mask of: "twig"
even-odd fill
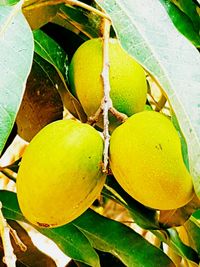
[[[32,9],[39,8],[47,6],[50,6],[62,4],[67,4],[77,6],[85,9],[96,14],[105,19],[110,20],[110,17],[105,13],[91,6],[79,1],[75,0],[50,0],[48,1],[47,1],[36,3],[29,5],[23,7],[23,9],[27,11]]]
[[[125,114],[120,112],[112,106],[111,106],[109,110],[117,119],[119,121],[122,123],[124,123],[128,118],[129,117]]]
[[[101,114],[103,114],[104,104],[104,99],[102,99],[100,107],[98,109],[94,115],[89,117],[87,121],[87,123],[93,126],[97,123]]]
[[[155,111],[159,111],[164,107],[167,100],[165,96],[162,94],[162,95],[158,102],[157,101],[157,106],[155,107]]]
[[[17,246],[18,245],[20,247],[21,251],[25,252],[27,250],[27,246],[22,242],[17,233],[10,225],[8,225],[10,229],[10,233],[12,236]]]
[[[4,217],[2,213],[2,204],[0,201],[0,233],[2,240],[4,251],[4,258],[3,260],[5,264],[9,267],[15,267],[16,265],[16,261],[17,259],[15,254],[14,253],[10,238],[10,228],[7,223],[7,222]]]
[[[94,115],[89,117],[87,121],[87,123],[93,126],[99,121],[100,116],[103,112],[104,106],[104,98],[103,98],[100,106]],[[112,103],[109,109],[109,112],[113,114],[116,118],[116,119],[122,123],[126,121],[128,117],[126,114],[120,112],[112,106]]]
[[[104,138],[104,143],[103,164],[103,172],[107,173],[108,161],[108,154],[110,137],[109,132],[109,121],[108,114],[109,110],[112,106],[112,101],[110,97],[110,91],[109,70],[109,47],[110,27],[111,25],[109,20],[105,19],[104,18],[103,25],[104,29],[103,36],[103,67],[101,75],[103,83],[104,92],[103,113],[103,118],[104,128],[103,132]]]

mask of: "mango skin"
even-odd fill
[[[178,134],[170,120],[163,115],[154,111],[144,111],[131,116],[126,122],[114,130],[111,136],[110,143],[110,163],[111,169],[116,179],[128,194],[144,205],[154,209],[165,210],[175,209],[185,205],[193,198],[193,187],[192,178],[186,168],[183,161],[181,151],[181,145]]]
[[[33,224],[42,227],[55,227],[63,225],[73,220],[83,213],[93,202],[98,196],[105,182],[105,176],[101,171],[101,167],[103,148],[103,140],[97,131],[89,125],[80,123],[72,120],[61,120],[52,123],[43,128],[32,140],[26,149],[21,162],[17,178],[17,195],[20,208],[25,217]]]
[[[122,49],[117,39],[110,38],[109,45],[109,60],[110,70],[109,74],[111,91],[110,94],[114,107],[119,111],[129,116],[133,114],[144,110],[147,96],[147,85],[145,71],[131,56]],[[73,57],[69,67],[69,78],[70,86],[74,95],[78,98],[87,116],[93,116],[100,106],[104,94],[103,91],[103,85],[101,75],[102,71],[103,51],[102,45],[103,43],[101,38],[95,38],[85,42],[78,48]],[[113,129],[120,123],[112,116],[110,116],[110,128]],[[102,127],[102,121],[96,125]]]

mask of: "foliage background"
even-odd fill
[[[80,104],[70,91],[67,75],[68,65],[73,54],[79,45],[89,38],[101,36],[101,17],[90,10],[84,8],[73,1],[34,1],[0,0],[0,71],[1,75],[0,92],[0,151],[2,155],[18,132],[28,142],[45,125],[56,119],[62,118],[63,109],[82,121],[86,122],[86,116]],[[152,104],[153,108],[164,109],[170,106],[173,112],[172,116],[173,122],[180,134],[182,142],[182,151],[185,162],[193,177],[196,195],[200,197],[200,78],[199,74],[200,64],[199,50],[200,44],[199,28],[200,30],[199,5],[196,1],[145,0],[141,1],[137,0],[98,0],[84,2],[94,9],[103,9],[112,21],[111,36],[117,35],[124,49],[138,61],[146,69],[150,83],[149,100],[154,93],[153,86],[160,92],[157,101]],[[51,238],[60,248],[64,253],[76,261],[79,266],[99,266],[103,256],[99,251],[111,254],[118,258],[118,263],[127,266],[171,266],[182,258],[189,266],[197,266],[199,262],[199,198],[194,199],[186,206],[177,210],[161,212],[150,210],[134,200],[123,191],[112,177],[108,177],[107,182],[102,193],[103,199],[112,199],[129,211],[134,224],[156,237],[159,243],[155,247],[135,231],[121,223],[105,217],[90,209],[81,216],[71,223],[59,228],[51,229],[36,229],[43,234]],[[26,221],[19,209],[15,192],[0,190],[0,200],[3,205],[3,213],[6,219],[14,221]],[[3,173],[9,176],[9,169],[17,173],[18,161],[2,169]],[[166,244],[170,249],[168,256],[163,252]],[[185,229],[185,240],[181,233],[180,229]]]

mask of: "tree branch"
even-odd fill
[[[109,23],[111,22],[104,18],[103,25],[103,67],[101,75],[103,83],[104,92],[103,105],[103,118],[104,128],[103,132],[104,138],[104,143],[103,164],[103,172],[107,173],[108,161],[108,154],[110,137],[109,132],[109,123],[108,114],[109,110],[112,106],[112,101],[110,97],[110,91],[109,70],[109,46],[110,28],[111,24]]]

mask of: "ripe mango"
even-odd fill
[[[132,116],[123,124],[114,130],[111,136],[110,145],[110,163],[111,169],[116,179],[128,194],[144,205],[155,209],[166,210],[175,209],[185,205],[190,201],[193,196],[193,187],[192,178],[186,168],[183,161],[179,136],[172,123],[166,116],[154,111],[143,111]]]
[[[129,116],[133,114],[144,110],[147,94],[147,83],[144,69],[121,47],[117,39],[110,38],[109,43],[109,67],[110,65],[109,73],[110,85],[111,89],[110,94],[114,107],[119,111]],[[74,95],[78,98],[87,116],[93,116],[100,106],[104,94],[103,89],[102,77],[101,76],[103,64],[103,42],[101,38],[94,38],[83,43],[77,50],[73,56],[69,69],[69,78],[70,86]],[[111,114],[110,119],[110,129],[115,128],[119,123]],[[102,121],[98,124],[98,126],[102,127]]]
[[[20,166],[17,178],[17,196],[21,210],[25,217],[32,223],[38,226],[45,227],[55,227],[63,225],[71,221],[83,213],[90,206],[100,193],[105,181],[105,176],[101,171],[101,165],[103,149],[103,140],[97,131],[91,126],[71,120],[61,120],[52,123],[44,127],[32,140],[25,151]]]

